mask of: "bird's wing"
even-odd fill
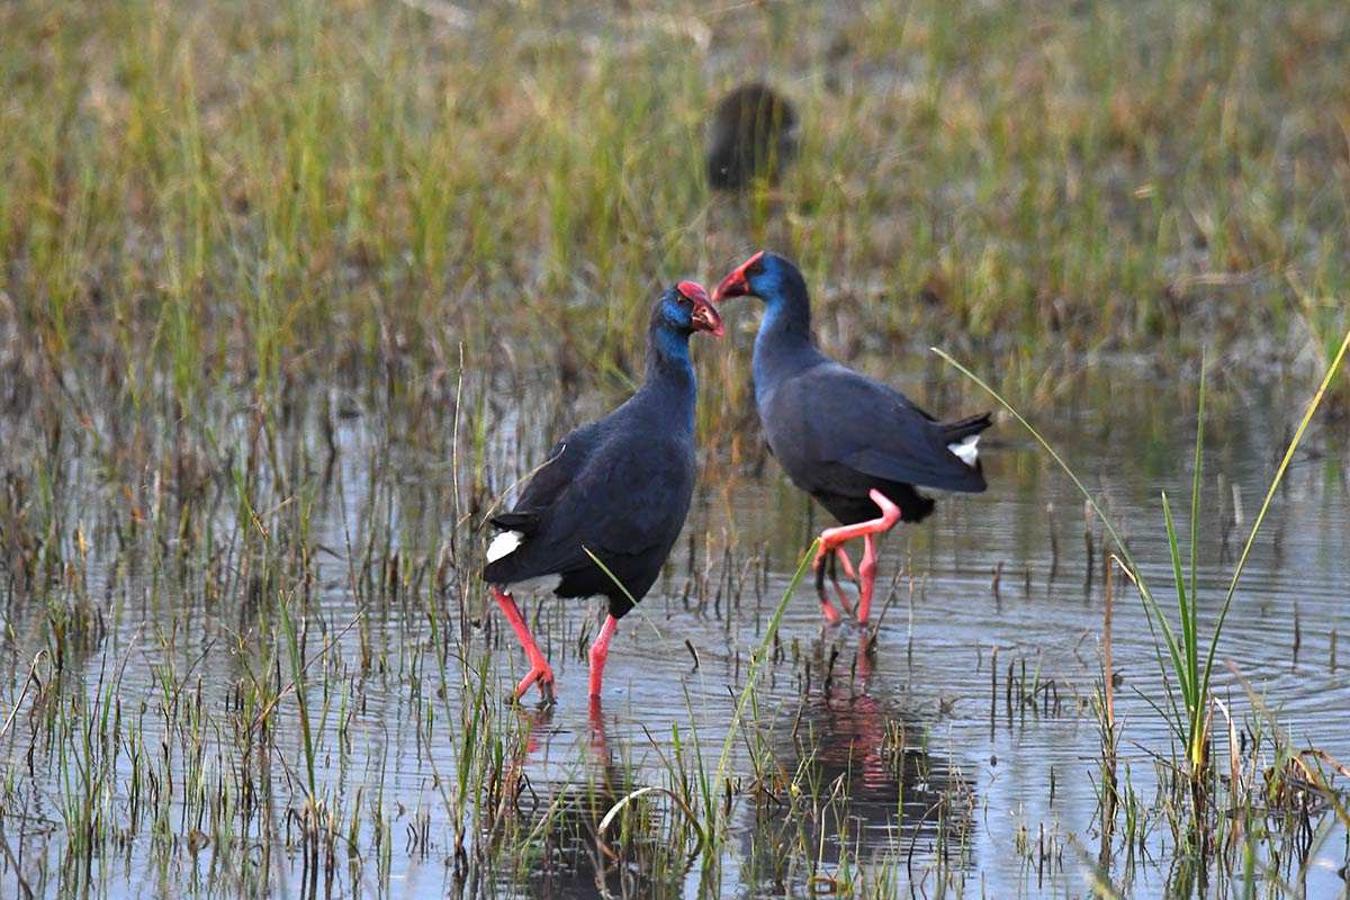
[[[626,556],[638,556],[668,546],[677,538],[690,504],[693,482],[693,466],[687,450],[674,441],[640,435],[612,436],[595,447],[540,518],[538,529],[523,542],[521,564],[535,572],[564,573],[592,566],[591,553],[603,560]]]
[[[948,448],[949,436],[946,427],[897,391],[838,364],[832,363],[807,370],[784,383],[774,394],[767,427],[775,444],[791,443],[795,455],[808,465],[839,464],[876,478],[948,490],[979,491],[985,487],[979,467],[968,465]]]
[[[596,423],[590,423],[571,432],[552,447],[542,463],[530,478],[511,511],[498,514],[489,521],[498,528],[519,530],[526,534],[530,533],[542,514],[555,502],[583,468],[598,443]]]
[[[577,529],[585,543],[595,552],[636,555],[668,542],[677,536],[689,508],[693,484],[693,464],[690,451],[676,440],[642,442],[634,449],[632,440],[612,455],[607,453],[578,480],[578,496],[585,497],[586,508],[604,510],[603,515],[586,514],[587,520]]]

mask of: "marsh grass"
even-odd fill
[[[1218,704],[1211,690],[1214,663],[1223,628],[1251,552],[1295,453],[1340,371],[1350,346],[1350,333],[1345,332],[1276,467],[1235,566],[1206,641],[1202,641],[1197,584],[1205,410],[1205,371],[1201,365],[1192,474],[1188,567],[1184,559],[1167,493],[1161,493],[1164,531],[1176,600],[1176,623],[1151,590],[1140,567],[1118,529],[1074,470],[1046,439],[1000,393],[944,351],[933,351],[990,395],[1024,427],[1073,483],[1113,541],[1112,553],[1139,594],[1157,641],[1156,651],[1163,678],[1164,695],[1150,702],[1167,721],[1182,749],[1180,762],[1174,764],[1178,778],[1163,780],[1185,783],[1190,815],[1173,819],[1173,832],[1186,854],[1181,858],[1179,886],[1206,891],[1211,864],[1228,862],[1216,854],[1216,833],[1225,832],[1223,809],[1215,804],[1221,787],[1212,760],[1214,710]],[[1115,803],[1114,762],[1117,734],[1112,716],[1103,712],[1103,752],[1108,768],[1103,790],[1112,794],[1103,799],[1104,807],[1114,820]],[[1227,802],[1236,809],[1252,802],[1239,790],[1243,783],[1235,760]],[[1311,784],[1343,816],[1340,796],[1321,778]],[[1113,691],[1108,641],[1103,694]],[[1288,741],[1275,741],[1276,756],[1286,757]]]
[[[586,357],[603,377],[630,377],[638,369],[645,302],[660,282],[725,266],[754,242],[793,250],[819,285],[825,335],[844,346],[947,326],[1009,364],[1009,379],[1035,371],[1034,357],[1212,335],[1245,344],[1257,322],[1276,342],[1255,350],[1280,357],[1311,342],[1327,355],[1344,327],[1344,167],[1338,131],[1318,113],[1337,102],[1334,56],[1348,25],[1339,6],[1241,4],[1216,17],[1197,4],[1089,5],[1069,16],[1037,16],[1006,8],[871,4],[850,13],[794,4],[702,14],[692,8],[592,20],[581,7],[482,10],[451,26],[409,5],[311,2],[180,5],[141,0],[131,3],[11,3],[2,15],[7,34],[0,231],[6,318],[34,338],[26,367],[77,385],[113,382],[123,400],[169,399],[186,412],[219,383],[252,383],[268,409],[295,383],[355,370],[400,373],[453,362],[457,341],[483,360],[505,335],[571,372]],[[732,76],[760,65],[779,76],[803,112],[805,149],[780,191],[757,191],[745,209],[710,197],[701,179],[702,114]],[[712,402],[724,417],[744,396],[730,380]]]
[[[1219,16],[1202,3],[1084,4],[1065,14],[930,2],[833,7],[803,3],[591,13],[583,4],[486,7],[449,22],[408,3],[17,1],[0,5],[0,571],[7,669],[0,835],[7,892],[79,896],[110,889],[116,866],[168,883],[253,896],[301,878],[301,893],[392,894],[413,860],[449,889],[479,894],[522,887],[567,844],[619,888],[677,893],[690,874],[715,893],[748,806],[777,829],[757,832],[765,878],[882,897],[925,879],[958,893],[969,842],[969,788],[953,777],[897,854],[867,851],[849,814],[857,780],[808,746],[775,746],[769,677],[801,686],[804,703],[852,681],[857,660],[778,641],[786,595],[770,595],[768,552],[690,534],[686,607],[714,617],[755,616],[764,628],[745,662],[736,656],[734,722],[720,739],[686,729],[651,741],[617,740],[613,770],[637,771],[640,751],[665,754],[646,776],[602,778],[587,758],[564,791],[531,784],[525,763],[540,723],[497,702],[511,644],[483,604],[478,526],[489,507],[541,461],[550,436],[628,390],[640,372],[645,307],[657,288],[677,277],[712,278],[758,244],[794,252],[809,272],[823,341],[839,355],[895,354],[940,329],[1003,373],[998,388],[1039,408],[1073,387],[1073,370],[1115,350],[1184,358],[1202,341],[1280,376],[1335,357],[1347,310],[1343,136],[1325,111],[1343,105],[1338,63],[1350,14],[1332,2],[1285,7],[1240,0]],[[803,113],[803,151],[781,185],[735,200],[711,197],[702,181],[702,119],[715,96],[751,71],[779,82]],[[758,463],[744,362],[732,351],[699,346],[701,436],[711,493],[728,503],[741,471]],[[1262,728],[1284,802],[1264,832],[1256,755],[1239,768],[1248,810],[1234,846],[1260,861],[1266,834],[1295,835],[1311,779],[1287,741]],[[1189,583],[1175,643],[1185,676],[1186,758],[1208,728],[1209,671]],[[1023,717],[1050,709],[1050,682],[1034,662],[1005,680]],[[1128,764],[1120,780],[1122,831],[1141,849],[1158,807],[1133,793]],[[564,620],[534,611],[554,654],[580,642]],[[930,765],[913,735],[887,738],[903,769]],[[1055,856],[1030,829],[1022,846],[1033,869]],[[405,807],[408,758],[429,785]]]

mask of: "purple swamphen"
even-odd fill
[[[874,587],[877,557],[875,539],[900,521],[918,523],[932,512],[935,501],[919,492],[918,487],[981,493],[986,487],[976,447],[979,434],[992,423],[989,412],[952,422],[939,422],[899,392],[847,368],[823,354],[814,343],[810,327],[810,300],[803,276],[795,265],[779,255],[760,251],[726,276],[713,292],[714,303],[736,296],[758,296],[766,308],[755,342],[752,365],[756,404],[768,445],[793,483],[819,501],[842,525],[822,531],[814,564],[817,590],[825,617],[833,624],[841,618],[825,593],[825,561],[844,604],[834,573],[835,555],[851,578],[854,570],[843,545],[849,540],[863,536],[866,548],[857,572],[859,592],[856,614],[860,623],[868,620]]]
[[[607,596],[610,613],[590,651],[590,696],[600,696],[605,661],[619,620],[649,591],[680,532],[690,507],[696,472],[694,426],[696,387],[688,340],[695,331],[723,334],[722,320],[700,284],[686,280],[662,293],[651,314],[645,379],[638,392],[604,418],[574,430],[555,445],[521,493],[513,509],[489,519],[499,531],[487,548],[483,577],[523,647],[532,668],[514,691],[517,700],[537,681],[544,701],[552,701],[554,676],[507,586],[550,576],[558,578],[554,593],[560,597]]]

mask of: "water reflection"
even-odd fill
[[[637,768],[623,756],[633,748],[612,746],[608,734],[608,720],[600,700],[592,699],[585,728],[586,738],[575,743],[582,755],[580,770],[534,778],[528,772],[543,767],[553,739],[565,733],[553,730],[553,710],[531,711],[523,751],[514,762],[511,776],[517,781],[516,807],[522,832],[532,837],[526,844],[534,858],[521,861],[523,872],[501,873],[510,889],[534,897],[561,898],[607,896],[632,897],[677,893],[696,845],[690,834],[690,822],[678,810],[671,791],[650,788],[651,779],[641,780]]]
[[[857,873],[857,863],[883,873],[888,863],[896,873],[916,877],[913,859],[917,853],[922,869],[943,868],[965,858],[973,830],[973,784],[950,761],[927,751],[926,736],[931,723],[901,703],[872,692],[873,661],[867,635],[825,636],[812,648],[826,675],[817,689],[809,692],[793,716],[780,722],[770,740],[777,776],[758,786],[754,827],[747,829],[743,843],[752,882],[762,891],[787,895],[803,888],[819,891],[847,890],[839,881]]]

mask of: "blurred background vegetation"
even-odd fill
[[[186,411],[216,386],[245,387],[269,407],[306,384],[343,379],[397,393],[409,372],[439,377],[465,366],[549,367],[623,387],[639,372],[646,306],[659,284],[690,275],[711,282],[761,244],[797,255],[810,275],[824,343],[843,357],[945,346],[979,359],[1005,382],[1083,366],[1104,353],[1133,352],[1167,373],[1206,343],[1222,362],[1313,370],[1340,341],[1350,304],[1350,8],[1341,2],[899,3],[517,3],[462,7],[441,0],[172,2],[165,0],[17,0],[0,8],[0,323],[9,408],[89,390],[135,408],[150,396]],[[747,78],[770,81],[799,107],[803,153],[781,183],[737,198],[710,194],[703,171],[705,120],[720,93]],[[744,403],[745,362],[725,352],[712,363],[723,390],[704,393],[712,416]]]

